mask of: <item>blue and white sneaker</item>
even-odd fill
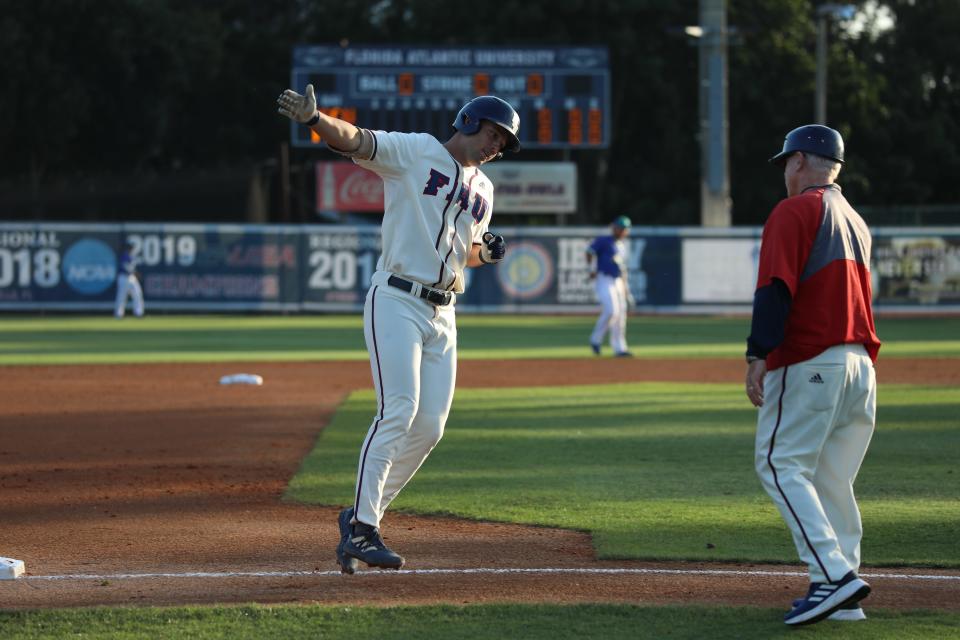
[[[855,604],[867,596],[871,590],[869,584],[858,577],[854,572],[850,571],[837,582],[812,583],[805,598],[788,613],[784,617],[784,622],[789,625],[796,626],[816,623],[828,617],[842,607]]]
[[[867,617],[858,602],[853,603],[846,604],[835,611],[826,618],[827,620],[838,621],[856,621],[865,620]],[[792,606],[795,607],[799,606],[804,600],[802,597],[793,601]]]

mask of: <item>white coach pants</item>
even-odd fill
[[[117,291],[115,303],[114,315],[119,318],[124,316],[127,298],[132,298],[134,315],[140,317],[144,315],[144,301],[141,287],[135,275],[131,274],[120,274],[117,278]]]
[[[592,344],[601,345],[605,335],[609,330],[610,345],[614,353],[622,353],[628,351],[626,340],[627,300],[625,281],[621,278],[616,278],[599,272],[596,277],[595,290],[602,309],[590,338]]]
[[[358,467],[355,503],[355,520],[377,527],[388,506],[417,471],[441,438],[452,402],[456,376],[456,333],[454,305],[438,307],[399,289],[378,282],[376,276],[366,298],[364,314],[364,330],[379,409],[362,445]]]
[[[839,345],[825,351],[812,359],[768,372],[764,379],[764,404],[759,410],[755,452],[756,470],[764,487],[773,500],[790,530],[801,560],[808,565],[812,583],[839,581],[849,570],[859,570],[862,526],[853,486],[874,431],[876,400],[876,384],[873,364],[862,345]]]

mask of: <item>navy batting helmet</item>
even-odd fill
[[[775,164],[783,164],[790,155],[796,152],[810,153],[842,163],[844,162],[844,144],[840,133],[826,126],[813,124],[799,127],[791,131],[786,135],[782,151],[768,160]]]
[[[516,152],[520,149],[520,143],[518,137],[520,122],[519,115],[509,103],[497,97],[488,95],[475,98],[465,104],[459,111],[453,124],[455,129],[467,135],[472,135],[478,132],[482,120],[487,120],[502,127],[507,133],[507,142],[504,150]]]

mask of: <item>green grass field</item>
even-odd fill
[[[781,519],[752,470],[755,411],[743,397],[738,384],[641,383],[557,388],[459,389],[443,440],[391,508],[590,531],[599,557],[616,558],[796,562],[796,553]],[[954,472],[960,439],[955,417],[960,414],[960,389],[889,385],[881,389],[877,431],[857,484],[865,531],[863,554],[866,564],[960,567],[956,537],[960,514],[960,472]],[[372,391],[358,391],[343,405],[290,485],[289,499],[335,505],[351,503],[359,448],[376,408]]]
[[[752,454],[755,415],[737,385],[642,383],[557,389],[459,389],[444,440],[395,504],[395,509],[589,530],[602,557],[797,562],[786,529],[754,476]],[[853,624],[825,622],[799,631],[784,628],[779,611],[759,608],[493,605],[382,608],[307,606],[120,608],[4,612],[0,601],[0,638],[145,638],[168,637],[213,638],[369,637],[374,638],[777,638],[800,633],[809,638],[960,638],[960,614],[951,612],[871,610],[869,621]],[[960,472],[955,471],[959,441],[960,389],[914,385],[882,385],[880,390],[878,429],[857,485],[865,525],[864,564],[960,567]],[[366,359],[359,316],[292,317],[162,316],[116,321],[109,317],[15,317],[0,318],[0,365],[186,361]],[[461,358],[592,358],[585,346],[593,317],[525,317],[463,316],[459,321]],[[287,499],[340,505],[350,501],[358,449],[375,407],[372,392],[358,390],[344,404],[290,485]],[[645,317],[630,319],[630,343],[641,357],[741,357],[749,320],[743,318]],[[960,333],[957,319],[879,319],[884,357],[960,357]]]
[[[923,640],[960,637],[960,616],[928,611],[898,612],[876,611],[865,622],[847,623],[829,621],[799,630],[786,628],[779,620],[779,611],[747,607],[703,607],[681,606],[649,607],[625,605],[489,605],[376,608],[285,605],[261,606],[124,609],[104,608],[0,614],[0,636],[6,640],[77,637],[116,640],[168,638],[252,640],[290,640],[294,638],[404,640],[498,640],[517,638],[527,640],[707,639],[782,638],[865,640]]]
[[[61,316],[47,317],[12,316],[0,319],[0,365],[164,362],[366,360],[361,317],[355,316],[151,316],[141,319],[129,318]],[[590,354],[586,344],[595,319],[591,316],[483,316],[463,314],[458,321],[460,357],[464,359],[487,358],[515,359],[584,357]],[[630,318],[627,339],[638,356],[659,358],[740,357],[744,351],[749,318],[666,317],[648,316]],[[882,357],[960,357],[960,321],[950,318],[878,319],[878,331],[884,343]]]

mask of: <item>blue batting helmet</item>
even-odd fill
[[[497,97],[488,95],[475,98],[466,103],[459,111],[453,124],[455,129],[467,135],[472,135],[478,132],[482,120],[487,120],[503,128],[507,133],[508,139],[504,150],[516,152],[520,149],[520,143],[518,137],[520,122],[519,115],[509,103]]]
[[[840,133],[826,126],[813,124],[799,127],[791,131],[786,135],[782,151],[768,160],[775,164],[783,164],[790,155],[796,152],[810,153],[830,159],[840,163],[844,163],[844,144]]]

